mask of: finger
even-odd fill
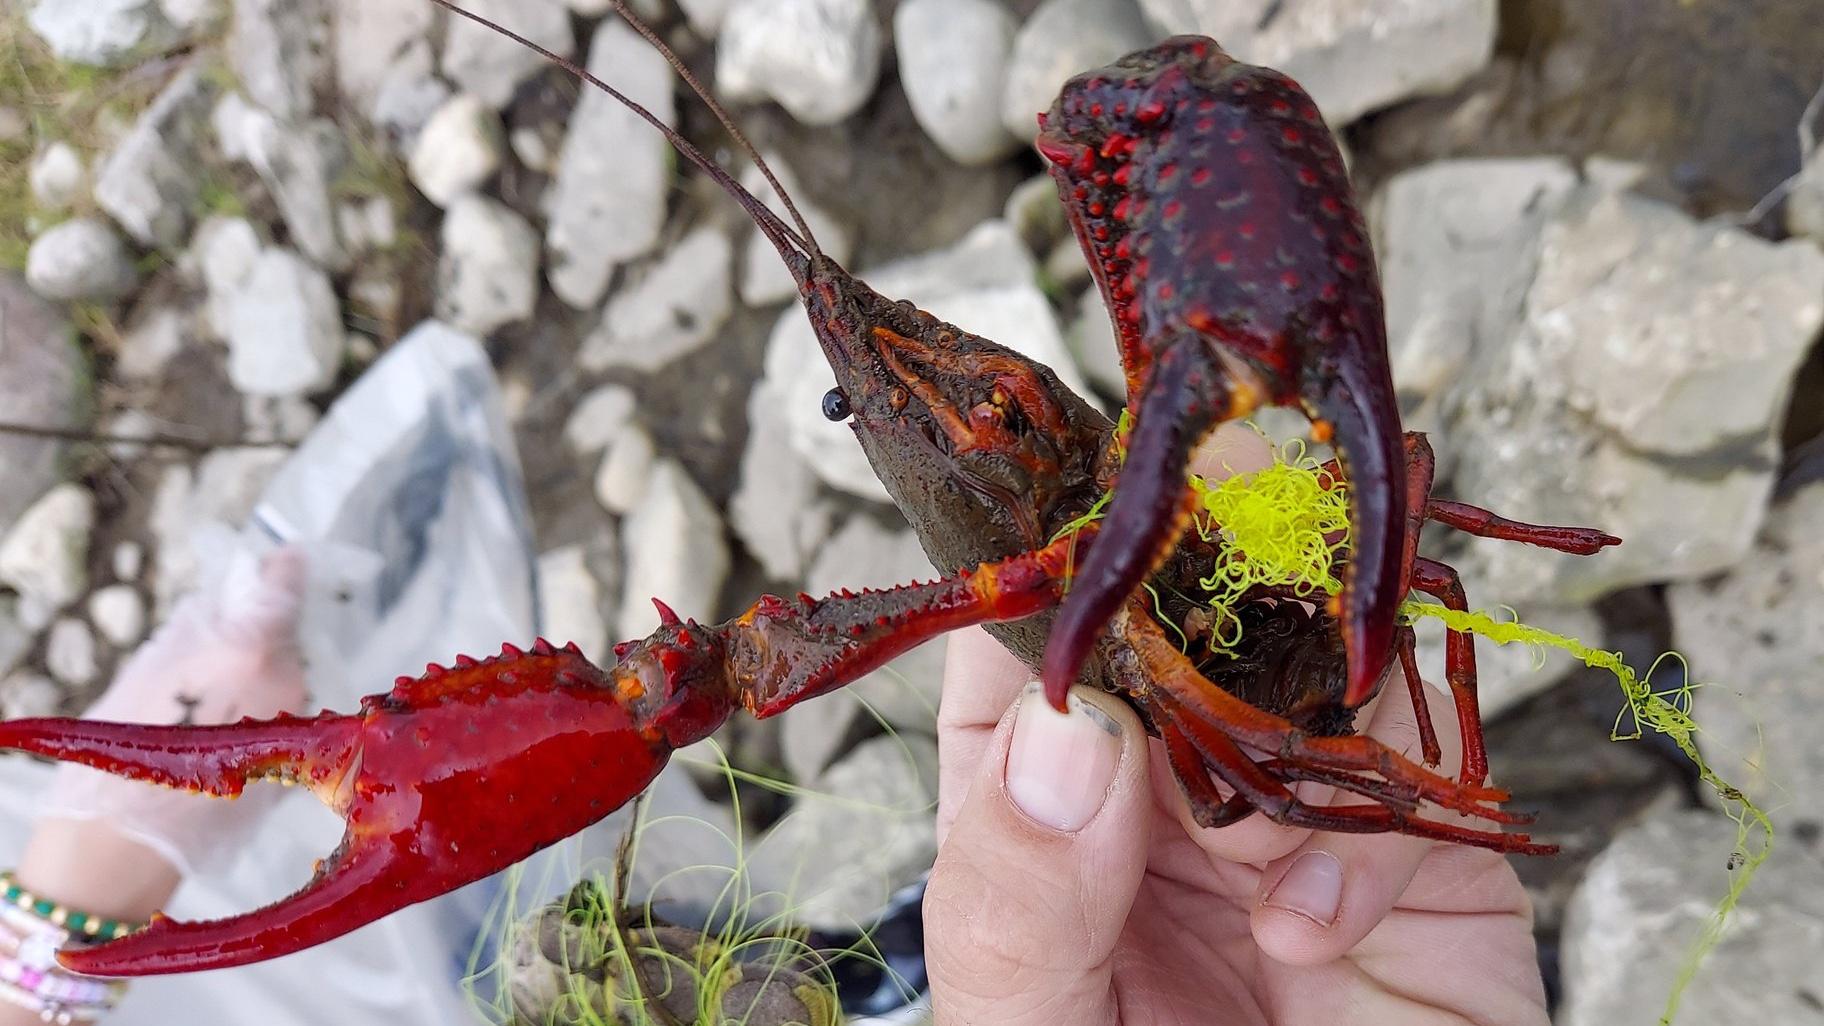
[[[976,775],[977,768],[996,727],[1032,676],[1030,671],[979,626],[957,631],[949,636],[937,722],[939,754],[939,787],[937,817],[937,840],[941,844]]]
[[[1439,846],[1433,841],[1396,834],[1350,834],[1317,831],[1301,846],[1273,863],[1262,876],[1260,899],[1252,915],[1252,930],[1258,946],[1269,957],[1288,965],[1312,965],[1332,961],[1360,943],[1402,899],[1422,864]],[[1385,700],[1379,702],[1364,732],[1416,760],[1420,742],[1417,719],[1396,663],[1393,676],[1381,690]],[[1455,776],[1461,763],[1461,746],[1451,702],[1430,701],[1444,757],[1438,772]],[[1454,816],[1428,807],[1422,815],[1443,821]]]
[[[1117,698],[1079,686],[1071,690],[1068,713],[1059,715],[1033,686],[995,728],[929,879],[924,908],[927,965],[938,1026],[987,1023],[1009,1026],[1101,1026],[1116,1021],[1109,962],[1128,918],[1146,863],[1151,795],[1146,771],[1146,738],[1135,714]]]

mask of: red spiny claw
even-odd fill
[[[0,745],[95,767],[127,777],[233,796],[250,780],[273,777],[304,783],[347,820],[343,841],[301,890],[269,907],[218,921],[180,922],[160,915],[145,929],[115,942],[61,953],[70,970],[104,976],[168,973],[225,967],[272,958],[326,941],[398,910],[489,875],[605,816],[645,787],[663,766],[671,748],[730,707],[719,689],[695,685],[716,679],[722,654],[711,638],[678,645],[665,629],[607,676],[572,649],[556,649],[542,642],[529,654],[509,647],[497,658],[429,669],[422,678],[403,678],[390,693],[365,699],[361,713],[210,726],[155,726],[46,719],[0,723]]]

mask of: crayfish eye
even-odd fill
[[[826,419],[836,423],[847,419],[851,416],[852,410],[846,396],[840,388],[831,388],[821,399],[821,412]]]

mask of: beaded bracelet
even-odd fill
[[[70,931],[47,918],[13,905],[0,904],[0,940],[11,940],[0,953],[0,1000],[36,1013],[44,1022],[60,1024],[94,1021],[117,1004],[126,989],[124,981],[96,979],[64,970],[56,959],[58,949],[71,939]]]
[[[144,927],[145,924],[101,917],[75,910],[29,891],[18,883],[12,870],[0,871],[0,898],[7,904],[27,912],[57,927],[67,931],[76,938],[93,941],[107,941],[117,939]]]

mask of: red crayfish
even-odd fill
[[[1455,572],[1416,553],[1426,519],[1477,534],[1588,554],[1617,540],[1594,530],[1524,525],[1430,496],[1432,456],[1422,435],[1402,435],[1391,385],[1375,261],[1336,146],[1310,99],[1285,75],[1234,61],[1209,39],[1180,36],[1070,81],[1037,137],[1115,320],[1135,426],[1126,436],[1042,365],[867,288],[820,252],[801,217],[779,218],[681,136],[567,60],[545,55],[629,105],[741,205],[785,261],[837,380],[824,413],[850,422],[877,473],[938,566],[964,568],[943,579],[870,593],[764,598],[720,625],[682,622],[661,603],[662,626],[645,639],[621,644],[608,670],[545,642],[404,679],[354,712],[216,726],[161,726],[34,718],[0,724],[0,745],[174,786],[230,797],[260,778],[304,784],[347,819],[344,840],[301,891],[269,907],[219,921],[156,921],[124,940],[61,953],[69,969],[106,976],[231,967],[308,947],[497,871],[599,819],[640,793],[676,749],[711,734],[739,707],[763,718],[839,687],[940,632],[982,623],[1043,678],[1054,703],[1079,678],[1127,695],[1160,738],[1199,822],[1216,827],[1259,811],[1278,821],[1341,831],[1396,831],[1520,853],[1551,850],[1501,826],[1525,820],[1498,807],[1507,794],[1485,785],[1471,638],[1451,635],[1446,676],[1460,713],[1466,766],[1454,781],[1352,730],[1352,710],[1372,695],[1397,652],[1427,728],[1410,633],[1395,612],[1410,587],[1465,608]],[[1240,644],[1193,660],[1156,618],[1182,614],[1223,542],[1184,530],[1191,517],[1185,470],[1190,451],[1212,426],[1263,404],[1300,404],[1342,456],[1329,473],[1349,485],[1351,541],[1338,600],[1318,609],[1263,588],[1241,607]],[[1289,789],[1296,781],[1324,781],[1367,804],[1306,806]],[[1418,815],[1428,804],[1483,821],[1484,827],[1441,823]],[[706,102],[714,102],[656,36],[630,18]],[[1147,582],[1180,609],[1135,599]],[[1436,737],[1422,734],[1423,760],[1437,764]],[[1112,489],[1105,519],[1084,517]]]

